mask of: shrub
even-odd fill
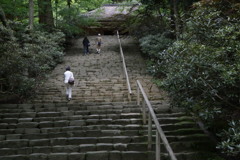
[[[230,121],[229,124],[229,128],[227,130],[223,130],[219,135],[219,137],[223,140],[218,144],[217,148],[219,149],[224,153],[230,156],[233,156],[239,159],[240,157],[240,120],[236,121]]]
[[[63,55],[63,47],[61,47],[65,39],[64,34],[60,32],[48,33],[41,31],[34,31],[22,30],[23,26],[19,26],[22,24],[11,23],[11,28],[16,29],[17,33],[10,29],[6,29],[4,26],[0,25],[0,35],[3,35],[1,39],[0,50],[1,53],[0,58],[0,65],[1,69],[0,74],[2,84],[2,88],[1,92],[17,94],[21,97],[32,95],[32,91],[39,81],[45,77],[48,71],[49,71],[55,67],[57,63],[61,63]],[[15,34],[9,34],[10,32]]]
[[[177,106],[196,113],[209,125],[208,127],[213,128],[216,123],[222,123],[217,121],[219,119],[226,116],[225,114],[232,110],[239,109],[240,103],[240,75],[240,28],[239,30],[240,22],[239,17],[240,13],[235,10],[234,6],[227,6],[228,9],[219,7],[219,1],[215,5],[214,1],[212,5],[201,5],[201,3],[197,3],[187,22],[186,31],[183,35],[183,39],[175,42],[169,47],[161,52],[160,48],[159,51],[152,49],[145,44],[142,46],[150,55],[154,55],[155,59],[151,62],[152,66],[152,72],[155,76],[164,75],[164,79],[158,80],[158,85],[162,87],[168,92],[172,105]],[[235,14],[227,14],[230,9]],[[233,153],[233,157],[237,154],[229,151],[229,155]],[[231,119],[232,115],[226,115]],[[239,153],[239,150],[233,149],[235,151]],[[225,150],[225,148],[221,147],[219,148]]]

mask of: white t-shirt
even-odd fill
[[[64,83],[68,83],[69,78],[73,78],[74,79],[73,73],[70,71],[66,71],[64,74]]]

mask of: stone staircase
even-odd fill
[[[142,124],[141,114],[139,106],[133,103],[91,103],[71,104],[60,103],[56,104],[0,104],[0,159],[5,160],[95,160],[154,160],[154,150],[149,151],[147,148],[147,126]],[[186,116],[180,112],[175,112],[169,108],[167,104],[161,103],[155,103],[154,107],[163,129],[173,149],[177,156],[178,160],[205,160],[197,158],[201,152],[207,153],[206,148],[209,152],[212,148],[209,142],[209,138],[199,129],[191,117]],[[166,152],[162,145],[163,154],[162,155],[163,159],[167,159]]]
[[[70,66],[74,74],[76,83],[73,89],[73,100],[69,103],[94,102],[128,102],[128,92],[125,78],[123,73],[123,69],[117,36],[103,36],[103,43],[102,52],[100,55],[95,53],[95,48],[94,44],[95,36],[89,36],[90,44],[90,54],[86,56],[83,56],[82,39],[80,39],[73,41],[73,46],[68,50],[63,63],[57,66],[49,76],[48,80],[41,86],[37,92],[35,97],[26,103],[60,103],[66,101],[65,94],[65,90],[63,82],[63,76],[66,66]],[[139,51],[136,47],[136,40],[130,37],[121,37],[123,38],[122,42],[126,49],[124,52],[130,79],[131,86],[133,91],[132,101],[136,101],[136,79],[140,80],[148,95],[151,101],[158,100],[163,97],[160,91],[155,84],[152,83],[152,77],[147,74],[144,60],[141,56]],[[134,49],[129,49],[130,47]]]
[[[125,79],[123,75],[122,64],[119,52],[118,42],[116,36],[103,36],[103,46],[101,55],[95,54],[94,45],[91,43],[90,55],[83,56],[81,43],[82,39],[75,40],[66,55],[63,64],[58,65],[50,75],[48,79],[37,91],[36,97],[30,99],[23,104],[0,104],[0,160],[112,160],[155,160],[155,144],[152,145],[152,150],[148,150],[147,145],[147,126],[142,124],[142,116],[140,107],[136,103],[136,80],[140,80],[145,91],[151,101],[160,123],[174,152],[179,160],[206,160],[214,154],[214,146],[206,135],[199,128],[193,120],[191,116],[187,116],[182,112],[169,107],[164,92],[160,91],[152,82],[152,77],[148,75],[145,70],[145,63],[136,46],[136,41],[130,37],[122,37],[122,43],[131,84],[133,92],[132,101],[128,101],[128,93]],[[70,65],[75,77],[75,85],[73,89],[73,98],[69,103],[65,98],[65,90],[63,82],[63,74],[67,65]],[[162,153],[162,160],[169,160],[164,147],[161,145]],[[91,36],[89,41],[93,42],[95,37]]]

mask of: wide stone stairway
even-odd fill
[[[54,103],[65,102],[65,90],[63,82],[63,76],[66,66],[70,66],[71,70],[74,74],[76,82],[73,91],[73,100],[69,103],[86,102],[128,102],[128,92],[125,78],[123,73],[123,69],[117,36],[104,36],[103,41],[102,54],[96,54],[95,47],[95,36],[91,36],[89,39],[91,44],[90,49],[91,55],[83,56],[82,39],[80,39],[73,41],[73,45],[68,51],[63,64],[58,65],[43,85],[37,92],[37,97],[29,101],[29,103]],[[152,76],[147,75],[144,61],[139,52],[139,50],[134,49],[137,45],[135,40],[126,36],[122,41],[127,47],[132,46],[133,50],[129,49],[124,53],[125,55],[127,65],[129,65],[128,70],[131,83],[134,94],[136,93],[136,80],[139,79],[143,84],[149,95],[151,100],[157,100],[162,97],[159,93],[159,89],[151,82]],[[133,100],[135,100],[136,96],[132,96]]]
[[[214,146],[207,135],[200,129],[191,116],[187,116],[182,112],[169,106],[165,95],[152,82],[152,77],[148,75],[145,70],[145,63],[140,54],[135,40],[130,37],[122,37],[122,44],[132,88],[133,92],[130,102],[128,98],[128,92],[123,72],[121,58],[119,52],[119,45],[116,36],[103,36],[103,43],[102,54],[95,54],[94,36],[89,37],[91,44],[91,54],[83,56],[82,49],[82,39],[75,40],[65,56],[64,63],[57,66],[54,71],[50,74],[48,80],[41,86],[37,92],[37,96],[29,100],[24,104],[0,104],[0,160],[155,160],[155,135],[152,136],[153,140],[152,149],[148,149],[147,138],[147,125],[143,125],[142,118],[141,107],[136,104],[136,80],[140,80],[153,106],[154,110],[172,148],[178,160],[206,160],[214,154]],[[76,81],[73,91],[73,98],[69,103],[65,97],[65,90],[63,82],[63,74],[67,65],[71,66]],[[163,144],[161,147],[161,157],[165,160],[169,159]]]

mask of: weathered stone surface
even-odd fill
[[[14,148],[1,148],[0,151],[0,156],[14,155],[17,153],[16,149]]]
[[[118,136],[113,139],[113,143],[130,143],[132,138],[127,136]]]
[[[0,128],[1,129],[7,129],[8,127],[8,123],[1,123]]]
[[[69,153],[68,158],[68,160],[85,160],[85,153],[76,153],[72,152],[74,153]]]
[[[89,138],[91,137],[72,137],[68,139],[68,144],[74,145],[87,144],[92,144],[97,143],[97,138],[93,137]]]
[[[122,160],[121,157],[121,152],[119,151],[112,151],[110,152],[109,153],[109,160]]]
[[[37,115],[37,117],[56,117],[61,115],[61,113],[59,112],[38,112]]]
[[[17,154],[20,155],[27,155],[32,154],[32,148],[28,147],[25,147],[17,149]]]
[[[79,148],[81,147],[78,146],[70,145],[67,145],[63,146],[53,146],[52,148],[52,152],[57,153],[61,153],[65,152],[68,153],[75,152],[79,152]]]
[[[19,118],[18,121],[21,122],[32,122],[33,118]]]
[[[0,141],[7,139],[8,140],[5,135],[0,135]]]
[[[2,121],[0,122],[5,123],[9,123],[7,124],[14,123],[18,123],[18,118],[5,118],[0,120]]]
[[[25,128],[24,131],[25,134],[37,134],[41,132],[42,131],[38,128]]]
[[[24,155],[13,155],[11,156],[3,156],[2,155],[1,160],[28,160],[28,156]]]
[[[109,154],[107,151],[98,151],[96,152],[87,152],[86,155],[86,160],[108,160]]]
[[[29,145],[30,147],[37,146],[46,146],[50,145],[50,140],[48,139],[41,139],[37,140],[31,140],[29,141]]]
[[[127,145],[127,149],[129,150],[136,151],[144,151],[149,150],[147,148],[147,144],[142,144],[136,143],[138,144],[134,143],[136,144],[131,144],[131,143]]]
[[[63,111],[61,112],[62,116],[73,116],[74,115],[74,111]]]
[[[118,143],[113,145],[114,150],[125,151],[127,148],[127,144]]]
[[[42,121],[44,122],[39,122],[39,128],[49,128],[54,126],[54,123],[50,121]]]
[[[68,160],[68,154],[66,153],[52,153],[48,155],[48,160]]]
[[[147,154],[143,152],[131,151],[124,151],[126,152],[122,152],[122,159],[125,160],[146,160],[147,158]]]
[[[6,140],[20,139],[21,139],[21,134],[8,134],[10,135],[6,135]]]
[[[68,126],[70,122],[65,120],[61,120],[61,121],[54,122],[54,127],[63,127]]]
[[[20,114],[20,118],[32,118],[36,117],[36,112],[25,112]]]
[[[17,127],[20,128],[35,128],[39,125],[38,124],[37,122],[21,122],[17,124]]]
[[[37,147],[33,147],[32,150],[33,153],[41,153],[48,154],[52,152],[52,147],[48,146],[41,146],[43,147],[39,146],[41,147],[38,146]]]
[[[50,140],[51,145],[54,145],[52,146],[57,145],[64,145],[68,144],[68,142],[67,138],[55,138]]]
[[[22,139],[20,140],[11,140],[1,141],[0,144],[0,148],[15,148],[28,147],[29,143],[29,141],[27,140]]]
[[[80,147],[80,151],[82,152],[95,151],[96,151],[96,147],[97,148],[95,144],[82,144],[78,147]]]
[[[102,143],[98,143],[97,145],[96,143],[97,150],[100,151],[104,150],[107,151],[111,151],[113,149],[113,145],[112,144]]]
[[[48,158],[47,154],[35,153],[30,155],[29,156],[29,160],[48,160]]]
[[[86,122],[83,120],[74,120],[76,121],[71,121],[69,125],[72,126],[79,126],[86,125]]]
[[[57,132],[61,132],[61,128],[41,128],[41,133],[47,133],[45,134],[50,133]]]

